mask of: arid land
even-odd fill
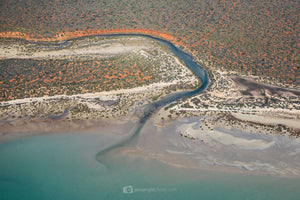
[[[138,108],[163,96],[176,91],[193,89],[200,84],[193,74],[167,49],[157,42],[147,38],[133,36],[127,37],[112,37],[108,38],[100,37],[84,38],[73,40],[61,48],[59,43],[48,45],[27,42],[16,39],[2,39],[1,51],[2,72],[11,75],[4,77],[9,80],[2,81],[2,98],[0,114],[2,127],[1,132],[3,136],[14,133],[43,133],[92,128],[118,119],[122,121],[134,121],[138,115]],[[180,117],[205,116],[201,130],[213,130],[218,126],[230,128],[235,128],[252,132],[293,135],[298,138],[300,129],[298,121],[300,117],[299,90],[275,86],[271,84],[261,83],[258,77],[244,77],[233,71],[219,70],[214,68],[213,64],[204,59],[196,57],[196,61],[209,70],[212,83],[208,90],[201,94],[194,97],[176,102],[161,109],[156,117],[157,124],[162,124],[166,121]],[[17,73],[11,73],[12,65],[3,65],[7,62],[19,61],[23,64],[18,71],[27,70],[32,63],[37,65],[36,70],[38,81],[34,82],[32,77],[14,77]],[[58,75],[59,80],[55,79],[57,75],[56,69],[51,69],[53,62],[65,62],[66,70]],[[83,68],[75,63],[90,62],[90,67],[85,71],[77,71]],[[95,77],[93,82],[86,74],[94,72],[103,76]],[[181,135],[195,140],[197,136],[190,133],[184,133]],[[125,66],[131,66],[134,73],[128,72]],[[133,85],[124,85],[132,80]],[[109,70],[98,72],[104,67]],[[75,71],[77,78],[71,77]],[[110,74],[112,70],[116,70],[115,74]],[[104,61],[104,65],[96,65]],[[66,84],[66,76],[70,82]],[[42,62],[44,67],[39,67]],[[123,68],[117,68],[118,64]]]
[[[163,97],[168,94],[184,90],[192,90],[202,85],[187,67],[166,48],[154,40],[136,36],[116,37],[96,37],[81,38],[65,43],[32,43],[17,39],[2,39],[0,48],[1,68],[4,79],[1,83],[0,125],[0,143],[27,136],[52,133],[81,132],[113,133],[122,138],[126,137],[137,122],[142,113],[140,113],[142,107]],[[227,171],[237,171],[248,174],[264,174],[295,177],[300,175],[297,156],[300,148],[299,136],[300,132],[300,91],[296,88],[288,87],[253,76],[243,76],[237,72],[219,68],[203,56],[193,58],[209,72],[211,83],[207,90],[193,97],[177,101],[158,110],[143,129],[135,147],[128,146],[117,150],[117,155],[128,156],[132,159],[141,156],[145,159],[155,159],[172,166],[179,167]],[[260,156],[256,157],[258,151]]]
[[[101,37],[85,38],[75,40],[61,49],[56,49],[57,45],[29,44],[19,40],[9,40],[8,44],[6,40],[1,47],[1,68],[6,80],[0,82],[2,91],[1,113],[2,135],[23,132],[55,132],[61,130],[70,130],[91,127],[100,121],[126,117],[136,115],[135,111],[139,107],[156,100],[165,95],[177,91],[197,88],[200,83],[195,77],[172,53],[157,42],[143,37],[127,37],[113,37],[105,38]],[[15,74],[14,61],[21,62]],[[55,63],[65,63],[55,70]],[[73,63],[89,63],[89,66],[77,65]],[[12,65],[5,65],[8,61]]]

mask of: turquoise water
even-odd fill
[[[72,134],[68,133],[43,136],[31,137],[6,143],[0,145],[0,200],[37,199],[86,199],[194,199],[228,199],[232,200],[239,199],[299,199],[300,195],[299,187],[300,179],[281,178],[262,176],[253,176],[238,174],[180,169],[169,167],[153,160],[135,159],[131,161],[124,162],[116,160],[114,169],[109,171],[98,163],[95,159],[95,154],[121,138],[98,134]],[[126,191],[130,192],[132,188],[134,193],[123,193],[123,187],[128,186]],[[115,159],[117,156],[110,159]]]
[[[143,126],[155,110],[164,105],[182,98],[191,96],[203,91],[209,84],[207,73],[193,61],[192,57],[182,51],[169,42],[149,36],[134,34],[125,34],[151,38],[160,42],[172,51],[201,81],[202,85],[194,91],[185,91],[168,95],[162,99],[150,104],[143,110],[144,114],[140,119],[136,129],[130,137],[122,140],[116,136],[99,134],[61,134],[33,137],[2,144],[0,144],[0,200],[37,199],[61,199],[65,200],[72,199],[84,200],[97,199],[175,199],[228,199],[232,200],[249,199],[299,199],[300,195],[299,188],[300,179],[279,178],[259,176],[246,176],[246,175],[172,168],[153,160],[138,158],[131,160],[132,157],[123,157],[112,151],[127,144],[138,135]],[[60,44],[59,48],[69,44],[70,40]],[[109,170],[102,165],[108,163]],[[103,156],[108,152],[113,152],[108,156]],[[124,34],[113,35],[120,36]]]

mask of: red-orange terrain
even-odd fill
[[[64,60],[48,60],[18,59],[0,60],[2,78],[0,82],[0,90],[1,92],[0,101],[32,97],[38,97],[47,95],[68,94],[66,95],[106,91],[123,88],[130,88],[139,85],[148,84],[158,80],[159,77],[154,75],[158,73],[152,67],[146,67],[141,63],[135,63],[125,62],[122,57],[97,60],[76,61]]]
[[[163,38],[185,47],[196,56],[209,55],[211,61],[226,69],[249,75],[257,75],[263,78],[298,86],[300,81],[299,66],[299,15],[300,5],[298,1],[288,0],[269,1],[265,0],[192,0],[188,1],[176,0],[154,0],[150,1],[136,0],[106,0],[102,1],[90,0],[71,1],[61,0],[44,1],[34,0],[7,0],[0,3],[0,37],[24,38],[30,40],[43,40],[47,41],[60,40],[88,35],[111,33],[141,33]],[[8,79],[2,75],[0,80],[2,92]],[[46,82],[52,78],[45,77]],[[1,68],[4,65],[2,61]]]

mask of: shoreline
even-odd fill
[[[261,138],[263,134],[247,136],[250,138],[244,138],[244,136],[226,133],[227,130],[232,131],[232,127],[228,130],[221,125],[216,123],[214,118],[211,123],[206,126],[199,126],[198,123],[206,124],[208,122],[199,120],[199,122],[178,128],[177,120],[188,120],[188,117],[184,118],[179,114],[178,118],[169,117],[169,112],[174,111],[178,113],[187,111],[212,112],[213,108],[187,110],[190,108],[172,108],[164,113],[162,118],[163,109],[155,110],[154,116],[155,125],[150,129],[152,133],[145,136],[141,135],[137,138],[139,141],[136,148],[132,153],[136,155],[142,155],[142,158],[153,158],[171,166],[180,167],[186,167],[193,169],[213,168],[215,170],[231,170],[243,173],[256,174],[276,174],[280,176],[299,176],[300,173],[298,169],[292,170],[282,170],[282,168],[272,168],[272,165],[264,162],[250,161],[239,159],[235,160],[230,157],[234,152],[239,153],[245,151],[251,151],[250,154],[267,149],[274,146],[275,142],[267,141]],[[118,127],[120,131],[115,134],[127,134],[128,132],[124,133],[124,127],[130,126],[130,123],[136,123],[144,116],[146,120],[153,113],[149,112],[149,116],[144,113],[135,113],[135,111],[143,110],[141,106],[149,105],[149,99],[145,98],[141,104],[137,106],[135,103],[139,104],[140,98],[133,99],[134,103],[128,108],[132,113],[119,118],[112,115],[106,119],[88,119],[91,107],[96,112],[98,112],[98,106],[100,110],[104,107],[89,101],[98,98],[102,101],[115,101],[122,98],[121,94],[129,96],[133,94],[145,94],[145,92],[150,92],[149,97],[153,96],[151,92],[161,90],[168,86],[178,84],[179,80],[166,83],[156,83],[145,86],[137,87],[130,89],[115,90],[104,92],[79,94],[73,95],[58,95],[33,98],[11,100],[5,102],[1,102],[1,107],[23,104],[27,104],[39,102],[45,102],[60,99],[75,100],[69,103],[72,107],[75,101],[82,103],[82,99],[86,100],[84,109],[87,113],[78,116],[74,119],[70,119],[66,117],[61,118],[56,114],[57,119],[49,119],[51,112],[47,116],[39,115],[35,118],[29,120],[25,118],[19,121],[19,129],[13,130],[17,132],[23,128],[24,133],[19,133],[11,135],[5,133],[0,136],[3,142],[30,136],[41,135],[45,134],[69,132],[85,132],[98,130],[99,135],[104,127]],[[201,100],[201,95],[212,94],[222,98],[223,93],[215,93],[219,89],[213,89],[213,91],[207,91],[199,95]],[[219,154],[211,154],[215,148],[228,151],[229,155],[224,155],[222,150]],[[249,116],[236,116],[232,113],[233,117],[248,121]],[[112,112],[115,108],[106,106],[103,112]],[[201,158],[202,153],[196,154],[200,147],[207,152]],[[165,131],[172,125],[177,128],[173,130],[175,134],[171,135],[172,131]],[[234,111],[241,112],[243,109],[237,110],[233,109],[222,110],[229,113]],[[218,100],[214,98],[210,105],[216,104]],[[225,119],[225,123],[235,121],[232,119]],[[166,94],[158,96],[163,100]],[[260,113],[264,108],[255,109]],[[153,128],[154,127],[158,129],[153,135]],[[277,134],[268,137],[278,138]],[[208,117],[207,115],[202,115],[197,118]],[[217,82],[215,86],[223,86]],[[82,111],[78,107],[78,112],[82,114]],[[35,126],[35,132],[30,131]],[[169,106],[169,104],[162,104],[162,106]],[[15,122],[6,122],[10,125]],[[27,133],[24,124],[27,124]],[[158,136],[163,133],[164,129],[166,134]],[[275,152],[270,149],[271,155]],[[145,128],[149,127],[149,123],[147,123]],[[264,127],[259,127],[265,132]],[[242,148],[240,152],[235,151]],[[53,104],[59,104],[54,101]],[[207,135],[202,133],[206,131]],[[200,128],[194,129],[195,126]],[[65,111],[60,115],[64,115]],[[183,96],[178,96],[179,99]],[[163,124],[158,126],[156,124]],[[294,142],[299,141],[295,139]]]
[[[137,117],[141,114],[137,108],[140,108],[147,103],[155,101],[163,96],[165,96],[173,91],[180,92],[186,89],[190,90],[198,84],[198,80],[191,72],[192,79],[186,77],[183,79],[176,76],[173,82],[166,78],[166,82],[160,82],[144,86],[127,89],[113,90],[105,92],[89,93],[70,95],[61,95],[47,96],[32,98],[19,99],[1,102],[1,106],[3,109],[4,118],[1,122],[9,126],[13,124],[20,127],[27,123],[30,128],[31,122],[38,124],[48,122],[50,123],[57,118],[61,119],[60,115],[71,123],[74,119],[72,115],[68,116],[69,110],[75,110],[80,114],[75,114],[75,120],[90,121],[85,119],[91,118],[90,112],[97,114],[91,117],[97,120],[103,118],[115,119],[116,115],[113,113],[117,113],[117,117],[124,116],[128,116],[126,112],[134,112],[128,114],[131,116]],[[186,68],[176,57],[175,62],[181,67]],[[125,101],[118,107],[113,105],[121,101]],[[186,75],[190,70],[186,69],[187,72],[181,70],[181,73]],[[170,44],[169,51],[172,48],[177,48],[165,41],[166,44]],[[190,81],[185,86],[181,83],[186,81]],[[99,119],[99,112],[104,113]],[[131,98],[131,97],[133,93],[135,97]],[[155,40],[162,41],[161,39],[157,39]],[[138,114],[134,114],[137,110]],[[125,102],[129,99],[130,102]],[[55,102],[56,99],[60,102]],[[10,130],[11,127],[6,127]],[[2,132],[6,130],[5,128]]]
[[[225,148],[224,151],[236,151],[239,146],[222,144],[214,142],[214,140],[206,140],[204,145],[201,139],[191,140],[192,139],[182,137],[177,131],[179,131],[181,126],[174,122],[178,120],[181,125],[193,127],[194,122],[188,123],[186,118],[181,118],[159,127],[155,123],[155,119],[158,114],[157,112],[153,118],[145,127],[137,141],[137,146],[132,147],[130,145],[117,150],[118,155],[122,155],[122,159],[127,158],[132,161],[136,159],[155,160],[164,164],[169,167],[180,168],[191,170],[204,170],[224,172],[230,172],[240,174],[279,177],[287,177],[300,178],[300,170],[296,171],[290,166],[285,166],[286,170],[281,169],[271,170],[273,164],[267,165],[268,161],[263,165],[258,162],[242,161],[229,162],[225,160],[232,157],[230,156],[224,156],[220,151],[221,161],[216,152],[205,148]],[[69,129],[65,127],[58,132],[46,133],[33,133],[10,135],[5,139],[1,135],[0,145],[9,142],[26,139],[31,137],[56,134],[72,133],[73,134],[103,134],[109,132],[121,138],[128,134],[134,125],[134,122],[124,118],[122,119],[109,119],[98,125],[88,129]],[[266,149],[273,153],[277,152],[268,146],[266,148],[258,149],[250,149],[246,150],[253,153],[262,152]],[[242,145],[247,144],[239,139],[233,141],[241,144]],[[153,129],[157,129],[157,133],[153,133]],[[278,137],[275,134],[268,137]],[[247,161],[247,156],[242,158]],[[266,145],[262,143],[256,145]],[[254,137],[262,136],[260,134]],[[124,130],[128,130],[125,134]],[[250,154],[248,158],[252,158]],[[215,160],[213,156],[217,156]],[[256,164],[259,168],[255,168]],[[300,144],[299,140],[296,141]],[[272,146],[276,146],[274,143]],[[224,162],[220,162],[224,159]],[[293,141],[293,139],[288,140]]]
[[[136,119],[131,117],[130,118],[124,117],[119,117],[117,118],[108,118],[95,120],[89,119],[78,119],[71,121],[66,119],[54,120],[30,120],[28,121],[24,120],[20,123],[24,123],[28,127],[23,127],[21,126],[14,128],[12,132],[0,132],[0,145],[3,143],[10,142],[21,139],[31,137],[46,135],[70,133],[74,133],[74,134],[78,133],[93,132],[97,131],[101,134],[101,130],[112,129],[115,135],[120,135],[127,134],[120,131],[118,132],[114,131],[115,128],[122,127],[122,130],[126,130],[135,123],[136,123]]]
[[[297,149],[300,147],[300,139],[296,140],[285,135],[272,135],[254,134],[246,132],[241,133],[237,130],[232,133],[227,131],[226,127],[221,127],[217,130],[210,131],[206,135],[196,128],[195,122],[202,117],[182,118],[182,117],[171,121],[163,126],[157,126],[156,120],[160,113],[156,113],[153,119],[146,125],[137,141],[136,146],[130,146],[119,149],[111,154],[119,153],[130,160],[139,159],[153,159],[172,167],[198,170],[207,169],[212,171],[233,172],[241,174],[254,175],[260,175],[276,177],[300,177],[300,169],[297,165],[297,160],[294,160],[294,155],[299,153]],[[198,137],[194,139],[183,137],[179,132],[188,128],[198,132]],[[258,142],[254,148],[249,144]],[[254,157],[258,152],[261,156],[258,158]],[[277,159],[281,160],[280,164]]]

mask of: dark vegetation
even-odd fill
[[[204,53],[210,55],[210,59],[229,70],[233,70],[248,75],[257,75],[263,78],[299,86],[300,77],[299,62],[299,15],[300,5],[298,0],[278,0],[274,1],[266,0],[191,0],[187,1],[177,0],[153,0],[149,1],[133,0],[105,0],[101,1],[87,0],[70,1],[66,0],[49,0],[45,1],[35,0],[6,0],[1,3],[0,14],[0,32],[9,31],[17,31],[27,33],[36,38],[50,37],[60,33],[76,31],[95,30],[124,29],[136,28],[161,31],[173,35],[178,38],[180,44],[197,55]],[[1,75],[2,82],[6,80]]]

